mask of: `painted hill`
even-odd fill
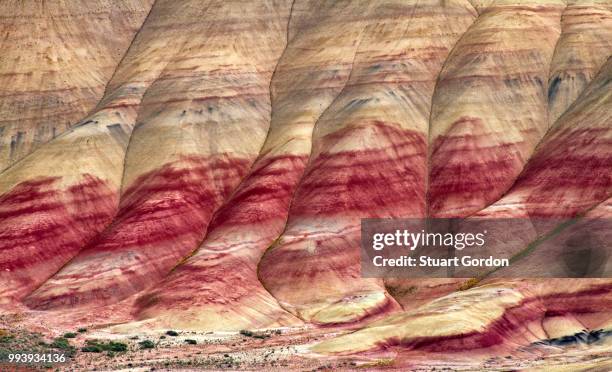
[[[170,0],[0,2],[0,216],[0,313],[53,318],[60,329],[68,321],[99,324],[121,323],[117,330],[177,328],[198,331],[233,331],[284,326],[358,330],[312,347],[319,357],[395,349],[404,352],[463,352],[477,349],[508,350],[579,331],[610,328],[611,280],[507,280],[502,273],[479,279],[367,279],[360,277],[360,219],[374,217],[519,218],[513,234],[521,237],[506,249],[519,253],[547,232],[532,226],[535,218],[608,218],[612,187],[612,4],[604,0],[377,0],[254,0]],[[546,252],[534,250],[533,259],[546,260]]]

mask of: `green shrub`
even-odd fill
[[[99,342],[96,340],[86,340],[87,346],[81,349],[82,351],[91,352],[111,351],[116,352],[123,352],[128,350],[127,344],[119,342],[111,341],[104,343]],[[83,350],[87,348],[89,350]],[[98,349],[100,351],[94,351]]]
[[[265,339],[270,337],[270,335],[266,333],[260,333],[262,332],[257,333],[247,330],[242,330],[238,332],[245,337],[252,337],[258,339]]]
[[[66,338],[62,337],[58,337],[51,342],[53,343],[48,344],[47,347],[55,349],[57,349],[65,351],[68,356],[71,356],[75,354],[76,348],[72,346]]]
[[[149,340],[145,340],[138,343],[141,349],[151,349],[155,347],[155,345],[153,341]]]
[[[76,333],[68,332],[63,335],[63,337],[67,339],[70,338],[74,338],[76,337]]]
[[[49,346],[52,348],[64,350],[68,350],[72,348],[72,347],[67,339],[63,337],[59,337],[59,338],[54,339],[52,343]]]
[[[118,352],[120,352],[127,351],[128,347],[127,348],[127,344],[118,342],[112,342],[112,341],[107,344],[108,349],[107,350]]]
[[[77,332],[82,333],[88,332],[87,331],[87,329],[85,328],[79,328],[77,331]]]
[[[166,335],[172,336],[174,337],[179,335],[178,332],[172,330],[168,330],[166,333]]]
[[[197,341],[192,339],[185,339],[185,342],[188,344],[194,345],[197,344]]]
[[[89,345],[81,348],[81,351],[86,352],[90,352],[99,353],[103,351],[99,346],[95,345]]]

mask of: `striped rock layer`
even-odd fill
[[[0,3],[0,81],[0,172],[46,142],[64,132],[83,118],[94,108],[104,93],[105,87],[150,9],[153,1],[149,0],[94,1],[86,0],[62,1],[7,0]]]
[[[139,32],[107,88],[106,94],[92,113],[67,132],[48,142],[18,164],[5,171],[0,178],[0,209],[6,211],[0,221],[2,228],[0,243],[2,270],[0,274],[2,299],[20,298],[34,290],[78,253],[88,242],[110,224],[117,211],[125,156],[130,135],[138,114],[138,109],[145,91],[159,75],[178,46],[179,35],[184,35],[177,22],[176,13],[155,11],[147,20],[147,24],[167,28],[167,37]],[[160,48],[167,49],[169,56],[154,53]],[[155,9],[163,9],[164,4],[158,2]],[[29,196],[23,192],[35,193]]]
[[[521,171],[537,144],[548,128],[546,91],[549,67],[560,31],[560,18],[563,7],[556,4],[511,5],[487,7],[457,44],[448,59],[440,75],[432,105],[429,139],[429,214],[433,217],[465,217],[487,206],[499,198],[512,184]]]
[[[598,75],[566,113],[560,117],[540,144],[525,168],[512,187],[503,197],[487,208],[478,213],[478,217],[574,217],[606,199],[610,196],[612,184],[612,145],[611,113],[612,95],[610,94],[612,70],[612,59],[608,59]]]
[[[513,350],[518,346],[525,346],[542,339],[561,337],[585,330],[606,329],[610,327],[610,307],[612,303],[612,281],[608,279],[578,279],[514,280],[485,278],[484,285],[431,300],[404,313],[390,316],[351,334],[333,339],[314,346],[313,351],[326,354],[338,354],[377,350],[389,350],[399,347],[403,353],[417,352],[463,352],[482,349]],[[558,268],[550,266],[563,260],[551,258],[559,254],[558,246],[579,238],[583,249],[587,238],[609,243],[609,223],[601,219],[610,218],[610,179],[612,175],[610,142],[607,135],[609,123],[611,61],[610,59],[573,107],[561,117],[542,142],[514,186],[501,201],[475,215],[481,218],[510,217],[519,218],[515,224],[507,226],[511,235],[521,235],[521,239],[511,239],[505,249],[523,249],[555,226],[553,217],[580,217],[575,224],[562,227],[561,231],[549,237],[553,244],[542,244],[525,257],[532,268],[534,262],[541,262],[541,268],[555,272]],[[500,278],[535,274],[521,269],[521,260],[511,267],[501,269],[492,276]],[[587,253],[591,255],[601,254],[604,266],[610,252],[602,245]],[[528,218],[547,217],[546,223],[536,224]],[[559,271],[559,276],[565,276],[567,272]]]
[[[148,87],[142,101],[126,155],[121,198],[118,212],[111,224],[60,271],[27,299],[29,306],[43,309],[82,305],[112,304],[154,284],[169,273],[171,269],[198,247],[213,214],[235,189],[253,162],[266,136],[270,115],[269,85],[273,69],[284,47],[290,4],[269,2],[247,5],[239,1],[184,1],[177,7],[171,2],[156,4],[149,18],[167,20],[171,38],[175,32],[172,23],[188,26],[177,31],[184,34],[180,48],[168,50],[174,52],[155,81]],[[146,21],[139,35],[164,33],[165,29]],[[145,57],[129,53],[123,63],[137,62]],[[236,18],[238,11],[245,11],[248,16]],[[251,45],[259,45],[256,52],[251,49]],[[175,10],[180,19],[173,18]]]
[[[315,352],[325,354],[348,354],[360,351],[397,350],[404,354],[397,360],[407,359],[423,353],[442,353],[446,355],[463,353],[477,357],[480,350],[512,351],[521,346],[527,346],[539,340],[568,335],[587,329],[598,329],[609,327],[609,309],[612,302],[611,281],[575,281],[565,284],[563,289],[532,280],[489,284],[466,291],[454,293],[432,301],[414,310],[393,315],[373,323],[358,331],[322,342],[312,347]],[[594,312],[600,317],[592,317]]]
[[[361,278],[359,271],[359,231],[361,217],[380,217],[421,216],[425,213],[427,127],[429,107],[437,75],[450,48],[473,20],[474,14],[469,4],[459,1],[447,3],[443,6],[436,2],[394,2],[390,1],[366,14],[369,22],[360,37],[350,76],[343,90],[322,115],[315,126],[309,163],[294,196],[285,230],[275,245],[267,251],[259,266],[259,275],[265,287],[291,312],[302,319],[317,324],[349,323],[396,308],[398,304],[386,293],[382,281]]]
[[[549,124],[554,123],[569,107],[578,97],[609,57],[612,49],[612,3],[603,1],[577,1],[573,0],[568,2],[561,19],[561,35],[558,41],[550,68],[548,90]]]
[[[237,330],[251,327],[269,327],[281,324],[296,324],[298,320],[286,312],[260,283],[257,271],[259,261],[263,253],[281,234],[286,222],[291,198],[308,161],[313,127],[323,112],[340,92],[348,78],[357,45],[356,40],[365,27],[365,23],[348,2],[321,3],[316,0],[293,3],[291,19],[288,26],[288,43],[278,64],[270,87],[272,95],[272,114],[269,133],[259,155],[248,175],[213,219],[206,237],[197,252],[178,267],[161,283],[138,300],[139,318],[153,318],[156,324],[166,326],[180,324],[182,328],[231,329]]]
[[[545,241],[535,250],[511,267],[502,269],[494,274],[498,277],[522,275],[531,275],[523,266],[538,268],[533,262],[542,262],[542,266],[563,277],[565,267],[554,267],[546,262],[560,263],[566,261],[562,257],[552,259],[557,256],[567,254],[563,247],[572,248],[572,240],[580,239],[583,247],[587,245],[589,239],[608,241],[605,236],[597,231],[607,224],[604,220],[599,228],[595,217],[611,196],[612,180],[612,150],[610,145],[612,141],[611,115],[609,107],[612,103],[610,92],[610,77],[612,73],[612,59],[610,59],[580,97],[565,114],[561,116],[543,140],[518,179],[506,195],[494,204],[476,214],[475,218],[516,218],[511,226],[506,226],[507,234],[521,237],[509,240],[499,248],[518,254],[533,250],[529,244],[539,238],[546,237],[549,241]],[[569,226],[561,225],[562,218],[579,218],[577,225]],[[606,253],[597,247],[590,254],[597,255]],[[565,228],[561,232],[550,235],[551,231]],[[605,263],[607,257],[600,257]],[[603,214],[599,219],[606,218]],[[586,233],[590,234],[587,240]]]
[[[560,18],[566,4],[556,1],[471,1],[480,15],[455,45],[439,75],[432,102],[429,124],[427,214],[432,217],[467,217],[497,200],[514,182],[548,128],[546,90],[549,70],[560,32]],[[429,280],[391,279],[386,280],[390,292],[405,307],[412,308],[431,299],[458,289],[462,279]]]

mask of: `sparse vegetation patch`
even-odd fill
[[[155,347],[155,345],[153,341],[149,340],[143,340],[138,343],[141,349],[151,349]]]
[[[120,352],[124,352],[128,350],[127,344],[119,342],[111,341],[104,343],[105,342],[100,342],[96,340],[86,340],[87,345],[81,348],[81,351],[86,352],[91,352],[98,353],[103,351]]]

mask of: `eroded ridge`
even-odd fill
[[[267,327],[299,323],[298,319],[287,313],[258,281],[257,266],[263,253],[283,231],[291,199],[310,155],[312,131],[316,121],[343,88],[348,78],[357,45],[355,41],[363,31],[366,23],[349,3],[337,2],[322,4],[316,1],[296,1],[293,5],[288,31],[289,41],[275,71],[271,86],[272,100],[271,127],[259,156],[245,179],[212,221],[206,238],[196,253],[178,267],[157,287],[140,297],[138,317],[158,326],[175,324],[194,329],[238,329]]]
[[[583,1],[570,0],[564,12],[561,21],[562,33],[555,50],[550,70],[548,90],[549,124],[554,123],[569,107],[578,97],[597,73],[608,58],[612,49],[612,5],[608,2],[599,0]]]
[[[344,90],[320,118],[313,133],[313,145],[310,160],[293,200],[286,229],[276,244],[267,251],[260,265],[260,278],[267,289],[291,312],[304,320],[317,324],[351,323],[374,315],[383,314],[398,308],[394,300],[387,295],[381,281],[361,278],[359,274],[359,220],[365,217],[421,216],[425,214],[426,157],[429,106],[437,75],[449,50],[476,16],[467,2],[455,1],[441,5],[437,2],[386,2],[367,15],[369,22],[360,40],[351,75]]]
[[[41,145],[71,128],[91,111],[102,97],[106,85],[152,6],[153,0],[138,1],[132,0],[110,2],[102,1],[77,0],[68,2],[54,1],[39,2],[34,0],[20,1],[9,0],[0,3],[0,49],[2,53],[0,60],[0,172],[21,159]]]
[[[146,90],[126,155],[122,194],[118,213],[112,224],[56,275],[27,299],[28,306],[41,309],[112,304],[154,284],[168,274],[173,267],[197,248],[204,236],[212,215],[245,176],[264,140],[269,126],[270,111],[269,84],[273,69],[284,47],[290,2],[266,2],[247,5],[239,1],[184,1],[179,3],[169,1],[156,4],[152,18],[161,19],[162,24],[145,24],[139,35],[179,36],[179,49],[170,49],[168,59],[160,75]],[[135,54],[123,60],[128,64],[147,56],[151,49],[144,49],[145,55]],[[245,16],[238,19],[233,15],[244,12]]]
[[[117,211],[125,156],[130,136],[136,120],[142,99],[147,89],[158,76],[180,45],[180,17],[169,20],[176,15],[168,11],[168,5],[160,1],[147,19],[147,25],[167,31],[160,34],[139,32],[107,87],[105,95],[92,113],[67,132],[42,145],[34,152],[0,175],[0,208],[7,208],[14,211],[0,221],[4,237],[2,253],[3,263],[11,269],[2,271],[0,275],[3,291],[3,302],[10,303],[28,294],[39,286],[79,252],[89,241],[110,224]],[[82,190],[83,183],[87,184],[96,179],[97,191],[87,186],[87,195],[80,195],[78,199],[88,198],[90,204],[87,209],[75,202],[72,190]],[[32,193],[26,198],[13,196],[31,188],[33,184],[44,192]],[[63,208],[44,209],[32,207],[48,205],[50,201]],[[91,219],[92,211],[96,213],[95,221]],[[166,53],[155,53],[162,48]],[[25,282],[16,277],[28,278]],[[36,240],[27,237],[39,236]],[[59,223],[67,218],[69,222]]]
[[[522,170],[537,144],[548,129],[546,91],[549,67],[560,31],[560,19],[563,6],[553,1],[534,4],[494,3],[483,10],[474,24],[459,41],[441,73],[433,102],[430,130],[429,214],[433,217],[465,217],[496,201],[513,183]]]

